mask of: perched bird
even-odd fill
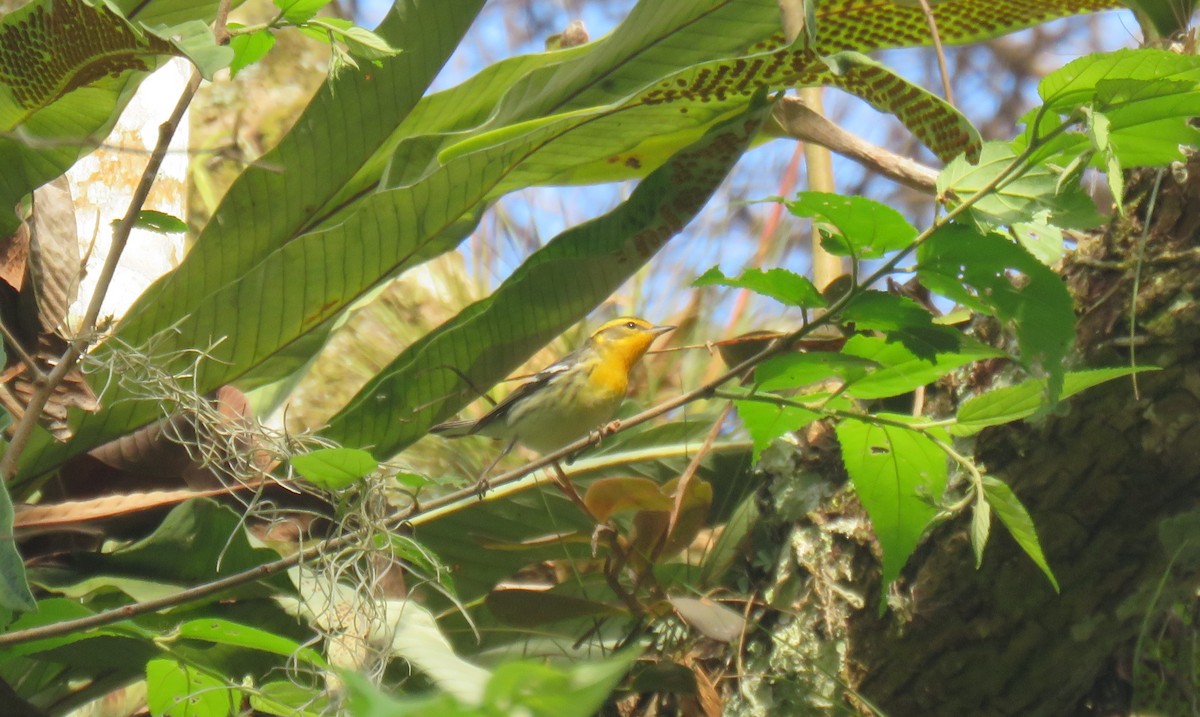
[[[507,441],[505,449],[482,474],[481,483],[496,463],[518,442],[543,454],[554,451],[594,430],[600,429],[614,419],[627,391],[630,372],[645,354],[657,336],[673,330],[674,326],[655,326],[640,318],[624,317],[607,322],[594,332],[581,348],[538,372],[479,419],[446,422],[432,427],[430,432],[449,437],[479,434]]]

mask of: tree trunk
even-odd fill
[[[986,470],[1009,484],[1029,509],[1062,592],[1058,594],[995,519],[981,569],[974,568],[966,515],[936,529],[913,557],[889,599],[890,610],[879,616],[879,573],[857,505],[807,513],[808,521],[790,524],[790,559],[781,573],[806,573],[784,614],[763,616],[772,639],[757,666],[776,675],[793,672],[805,687],[750,682],[742,691],[752,705],[816,712],[843,696],[863,710],[869,704],[888,715],[1100,715],[1089,692],[1115,663],[1128,672],[1132,645],[1144,633],[1146,616],[1181,596],[1194,601],[1200,573],[1200,320],[1200,247],[1194,245],[1200,223],[1200,163],[1192,162],[1188,174],[1161,173],[1142,170],[1130,178],[1125,219],[1115,219],[1104,235],[1083,239],[1065,270],[1080,315],[1079,368],[1129,364],[1126,336],[1143,220],[1150,213],[1137,302],[1137,364],[1163,367],[1139,378],[1140,401],[1126,378],[1073,397],[1060,414],[1038,425],[1023,424],[987,430],[977,441],[974,454]],[[764,594],[778,606],[787,591],[779,578]],[[802,634],[788,647],[788,627]],[[1161,714],[1191,714],[1183,706]],[[774,508],[784,504],[776,486]]]

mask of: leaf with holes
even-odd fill
[[[1020,359],[1026,367],[1044,373],[1048,378],[1048,397],[1052,406],[1057,401],[1062,389],[1066,359],[1075,337],[1075,318],[1073,301],[1061,277],[1018,245],[997,234],[982,235],[962,225],[951,225],[938,230],[919,248],[917,273],[923,284],[931,290],[975,310],[995,316],[1015,331],[1020,349]]]
[[[868,419],[845,419],[836,426],[845,465],[856,492],[870,518],[883,553],[881,611],[886,604],[887,587],[898,575],[925,530],[937,513],[934,501],[941,499],[948,477],[946,454],[924,433],[898,426],[873,423]],[[878,418],[900,422],[912,421],[912,417],[880,414]],[[948,440],[943,431],[927,429],[940,434]]]

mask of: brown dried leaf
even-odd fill
[[[35,191],[33,195],[33,208],[26,278],[26,291],[32,292],[36,307],[37,321],[43,331],[65,336],[64,329],[69,309],[77,294],[82,271],[82,260],[75,216],[75,206],[66,177],[60,177]]]

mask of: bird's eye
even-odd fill
[[[634,321],[630,321],[625,324],[626,328],[631,329],[637,329],[637,325]]]

